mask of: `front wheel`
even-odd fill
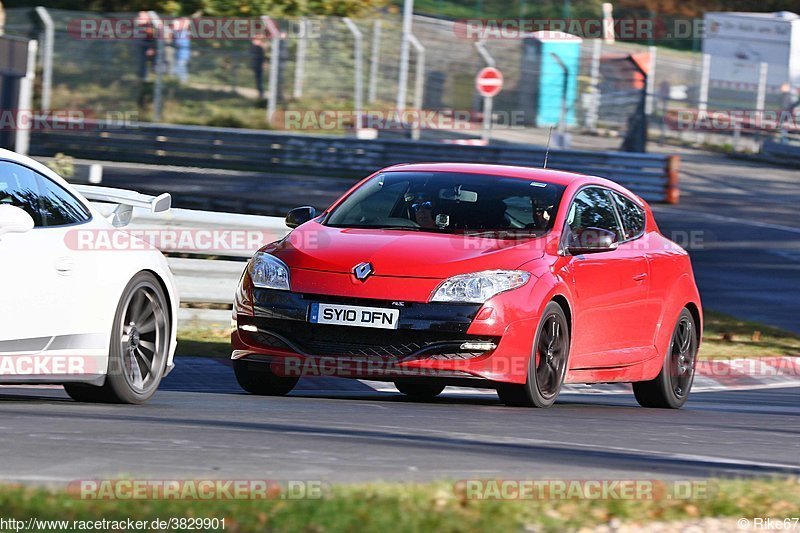
[[[283,396],[289,393],[295,386],[300,378],[296,377],[289,377],[279,376],[271,370],[268,363],[256,362],[249,362],[245,360],[234,360],[233,365],[234,373],[237,381],[242,388],[250,394],[266,396]]]
[[[636,400],[642,407],[678,409],[682,407],[687,400],[694,378],[697,352],[699,347],[695,321],[688,309],[684,308],[678,317],[663,364],[661,371],[655,379],[650,381],[633,383],[633,389]]]
[[[497,391],[500,398],[506,405],[544,408],[549,407],[554,403],[562,387],[567,370],[570,344],[570,336],[567,319],[560,305],[551,301],[545,309],[537,331],[529,364],[527,381],[524,385],[512,384],[503,384],[498,386]]]
[[[100,387],[82,384],[65,384],[64,389],[76,401],[140,404],[148,400],[157,390],[164,373],[170,344],[171,326],[166,297],[156,277],[148,272],[142,272],[133,277],[123,292],[115,314],[110,346],[108,368],[105,383]]]

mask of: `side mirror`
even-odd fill
[[[618,247],[617,235],[611,231],[594,227],[589,227],[570,233],[567,250],[571,255],[578,255],[603,252],[612,251]]]
[[[7,233],[24,233],[30,231],[34,226],[34,219],[25,211],[18,207],[10,205],[0,205],[0,235]]]
[[[289,211],[285,219],[286,226],[290,228],[295,228],[304,223],[316,217],[316,208],[309,206],[304,206],[295,208]]]

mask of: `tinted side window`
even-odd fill
[[[40,195],[40,208],[43,225],[47,227],[68,225],[85,222],[90,219],[90,215],[87,209],[75,198],[68,192],[57,184],[43,176],[38,175]]]
[[[40,193],[36,174],[28,168],[8,162],[0,162],[0,204],[11,205],[25,210],[33,219],[36,226],[42,226],[42,221],[39,210],[39,203]]]
[[[619,240],[622,240],[622,234],[613,205],[606,191],[602,189],[593,187],[584,189],[576,196],[570,209],[568,223],[573,233],[577,233],[586,228],[599,228],[614,232]]]
[[[616,193],[612,193],[617,203],[620,215],[624,226],[625,234],[625,239],[632,239],[638,237],[644,232],[645,226],[645,215],[643,209],[631,200],[624,196]]]

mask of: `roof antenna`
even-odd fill
[[[546,169],[548,161],[549,153],[551,138],[553,128],[552,124],[549,129],[548,137],[545,155],[544,160],[543,169]]]

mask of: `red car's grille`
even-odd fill
[[[461,350],[460,346],[467,341],[490,342],[497,343],[498,337],[481,337],[460,333],[425,330],[389,330],[318,324],[297,321],[263,318],[259,317],[253,321],[260,331],[251,333],[243,332],[247,340],[261,346],[287,349],[310,355],[344,357],[374,357],[386,360],[420,357],[452,360],[457,359],[467,359],[485,354],[485,351]]]

